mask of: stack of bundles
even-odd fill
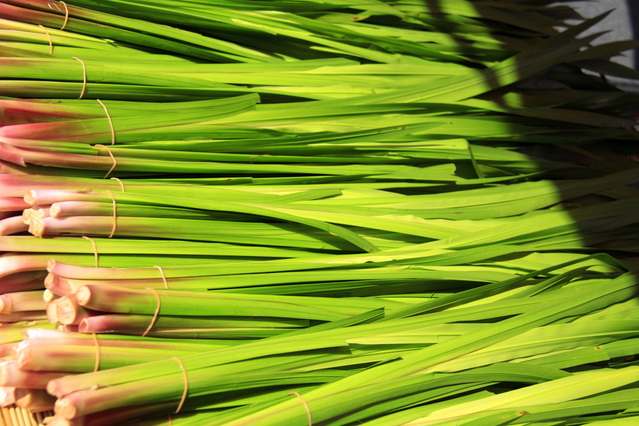
[[[606,16],[584,21],[568,6],[549,1],[289,0],[274,2],[247,0],[79,0],[68,3],[44,0],[0,1],[0,278],[0,384],[4,401],[47,416],[48,425],[394,426],[627,425],[639,422],[639,303],[636,298],[639,243],[638,134],[633,117],[639,98],[607,84],[605,75],[639,79],[639,72],[611,62],[611,57],[639,45],[632,41],[592,46],[597,35],[581,35]]]

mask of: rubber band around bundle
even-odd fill
[[[161,267],[156,265],[154,268],[157,268],[159,271],[165,287],[165,289],[169,289],[167,281],[164,273],[162,268]]]
[[[92,244],[94,252],[94,259],[95,267],[99,267],[98,257],[98,253],[97,246],[94,240],[89,237],[85,236],[82,236],[83,239],[89,240]]]
[[[306,410],[308,419],[308,426],[312,426],[313,425],[311,412],[309,407],[307,403],[301,395],[297,392],[293,391],[294,392],[289,392],[288,395],[293,395],[300,399],[303,405]]]
[[[60,3],[64,6],[65,10],[65,19],[62,26],[61,26],[60,30],[64,30],[68,22],[69,18],[69,10],[67,4],[63,1],[58,2]]]
[[[182,396],[179,404],[175,412],[173,413],[178,414],[182,408],[187,396],[189,387],[188,384],[188,378],[185,367],[184,366],[182,362],[178,357],[174,356],[170,357],[175,360],[179,363],[183,376],[184,380],[184,388]]]
[[[101,357],[100,352],[100,347],[98,339],[96,333],[92,333],[93,339],[95,344],[95,348],[96,352],[95,353],[95,357],[94,372],[97,372],[99,369]]]
[[[83,68],[83,86],[80,95],[77,99],[82,99],[85,93],[87,85],[87,73],[86,64],[80,59],[76,57],[72,57],[81,63]]]
[[[37,25],[42,28],[48,39],[49,45],[49,52],[52,56],[53,52],[53,45],[51,36],[47,30],[43,25]]]
[[[112,228],[110,234],[107,238],[112,238],[114,235],[117,229],[117,206],[115,198],[113,194],[110,190],[104,190],[110,195],[112,202],[113,219]]]
[[[120,179],[115,177],[112,177],[109,179],[117,181],[120,184],[121,190],[124,194],[125,191],[125,188],[123,183]]]
[[[60,29],[60,30],[64,30],[68,22],[69,16],[69,10],[67,4],[63,1],[62,1],[57,2],[61,4],[64,6],[65,12],[64,10],[65,18],[63,24]],[[49,8],[53,10],[52,4],[59,12],[63,12],[60,8],[56,3],[48,2],[47,4]]]
[[[109,122],[111,133],[111,145],[115,145],[116,136],[114,126],[110,115],[108,110],[106,106],[100,99],[96,99],[96,100],[103,108]]]
[[[63,5],[65,10],[64,12],[65,14],[65,19],[62,26],[61,26],[60,30],[64,30],[68,22],[69,16],[69,10],[67,4],[63,1],[59,1],[58,3]],[[62,11],[56,3],[48,2],[47,4],[49,8],[53,10],[52,4],[59,12],[63,12]]]
[[[145,337],[153,327],[154,326],[156,321],[157,321],[158,316],[161,306],[161,300],[159,295],[155,289],[153,288],[148,288],[144,288],[154,293],[155,296],[157,301],[157,306],[151,321],[149,325],[145,331],[142,335],[142,337]]]
[[[117,165],[117,161],[109,147],[101,144],[96,144],[95,147],[102,147],[106,149],[113,162],[112,166],[111,167],[107,172],[103,178],[104,179],[106,179],[115,168]]]

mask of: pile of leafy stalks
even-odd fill
[[[50,425],[484,425],[630,425],[637,421],[639,333],[636,272],[639,243],[635,111],[639,99],[606,83],[605,75],[638,78],[638,72],[610,61],[611,57],[639,45],[632,41],[592,46],[598,35],[581,35],[606,16],[581,21],[569,5],[544,1],[281,1],[5,1],[0,3],[1,82],[0,98],[0,233],[0,321],[0,381],[5,399],[37,413],[52,410]]]

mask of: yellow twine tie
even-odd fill
[[[167,280],[164,273],[162,268],[161,267],[156,265],[154,268],[157,268],[159,271],[165,287],[165,289],[169,289],[168,285]]]
[[[82,99],[85,93],[87,85],[87,73],[86,64],[80,59],[76,57],[72,57],[81,63],[83,68],[83,86],[80,95],[77,99]]]
[[[152,319],[149,325],[145,331],[142,335],[142,337],[145,337],[153,327],[154,326],[156,321],[157,321],[158,316],[161,306],[161,300],[159,295],[155,289],[153,288],[147,288],[145,289],[149,290],[154,293],[155,296],[157,301],[157,306]]]
[[[96,349],[95,355],[95,359],[94,372],[96,372],[99,370],[100,362],[100,347],[98,339],[96,333],[92,333],[94,342],[95,344],[95,351]]]
[[[123,183],[120,179],[115,177],[112,177],[109,179],[117,181],[120,185],[121,189],[121,192],[125,192],[125,188]]]
[[[184,388],[182,396],[179,404],[175,412],[175,415],[179,413],[186,399],[188,392],[188,378],[185,367],[184,366],[182,362],[178,357],[174,356],[170,357],[175,360],[179,363],[183,376],[184,380]]]
[[[112,228],[110,234],[107,238],[112,238],[114,235],[117,229],[117,206],[115,198],[113,194],[110,190],[106,190],[109,194],[111,198],[112,202],[113,220]]]
[[[60,30],[64,30],[68,22],[69,16],[69,10],[67,4],[63,1],[58,2],[63,5],[65,10],[65,18],[63,24],[60,29]]]
[[[48,39],[49,47],[49,52],[52,56],[53,52],[53,45],[51,36],[47,30],[43,25],[39,25],[40,28],[42,28]]]
[[[65,10],[64,12],[65,16],[65,18],[63,24],[60,29],[60,30],[64,30],[67,24],[69,17],[69,10],[67,4],[63,1],[59,1],[58,3],[63,5]],[[47,4],[49,8],[53,10],[53,6],[58,11],[62,13],[62,11],[58,5],[58,4],[50,2],[47,3]]]
[[[313,425],[311,412],[309,407],[307,403],[301,395],[297,392],[292,391],[287,395],[294,395],[301,400],[302,403],[305,409],[306,409],[308,421],[308,426],[312,426]]]
[[[90,241],[92,243],[94,254],[94,259],[95,267],[99,267],[98,258],[98,253],[97,246],[94,240],[89,237],[85,236],[81,237],[83,238]]]
[[[100,144],[96,144],[95,147],[102,147],[106,149],[113,162],[113,163],[111,167],[107,172],[103,178],[104,179],[106,179],[115,168],[117,165],[117,161],[114,156],[110,148],[107,146]]]
[[[96,99],[98,103],[102,106],[109,122],[111,133],[111,145],[114,145],[115,143],[116,138],[114,126],[112,120],[112,119],[106,106],[101,100],[97,99]]]

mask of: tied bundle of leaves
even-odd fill
[[[613,63],[609,58],[639,45],[633,41],[592,46],[598,35],[581,36],[606,15],[568,25],[579,16],[567,5],[517,1],[307,0],[263,1],[83,0],[71,2],[8,0],[0,2],[0,191],[0,322],[0,351],[7,359],[0,367],[0,383],[9,399],[34,412],[52,410],[50,425],[400,425],[474,426],[626,423],[636,421],[637,353],[636,254],[639,250],[635,110],[639,99],[608,84],[598,74],[638,79],[638,72]]]
[[[478,303],[477,291],[472,303],[426,315],[384,320],[358,325],[352,321],[371,321],[373,313],[315,328],[216,351],[212,353],[179,358],[188,375],[189,394],[196,400],[212,392],[217,398],[231,397],[238,388],[261,389],[239,409],[210,412],[199,420],[220,424],[249,424],[256,421],[266,424],[303,423],[307,418],[299,399],[286,396],[276,389],[282,384],[295,382],[316,421],[344,424],[377,417],[389,407],[409,407],[416,401],[427,402],[493,386],[495,382],[548,383],[547,388],[563,388],[564,378],[574,376],[576,381],[582,380],[578,366],[591,361],[569,357],[551,367],[543,363],[570,350],[590,350],[589,346],[633,336],[633,327],[621,319],[615,326],[629,325],[628,332],[606,328],[608,324],[614,327],[616,315],[634,304],[634,274],[623,274],[601,286],[602,281],[576,280],[566,286],[554,287],[562,280],[545,280],[532,285],[524,279],[516,279],[520,287],[498,302]],[[124,369],[61,378],[49,382],[49,391],[60,397],[56,409],[59,416],[70,419],[125,405],[158,403],[171,397],[176,404],[185,384],[177,362],[173,359]],[[610,389],[637,381],[627,374],[633,367],[616,373],[624,378],[619,384],[609,383]],[[607,313],[590,317],[590,309],[596,305]],[[548,293],[525,297],[533,289],[547,288]],[[498,287],[504,288],[505,282],[484,293],[499,294]],[[566,315],[574,320],[569,323],[555,322]],[[125,401],[115,395],[140,395]],[[462,292],[446,299],[462,301]],[[512,392],[536,394],[536,388]],[[578,298],[574,297],[576,287],[584,286]],[[420,410],[412,410],[409,414],[418,419]],[[270,379],[260,379],[260,372],[269,374]],[[317,380],[331,384],[310,386]],[[444,301],[430,302],[432,309]],[[488,393],[481,392],[474,398],[484,398]],[[591,395],[582,389],[578,397]],[[339,350],[346,342],[349,351]],[[591,377],[584,372],[583,381]],[[611,370],[607,378],[616,374]]]

